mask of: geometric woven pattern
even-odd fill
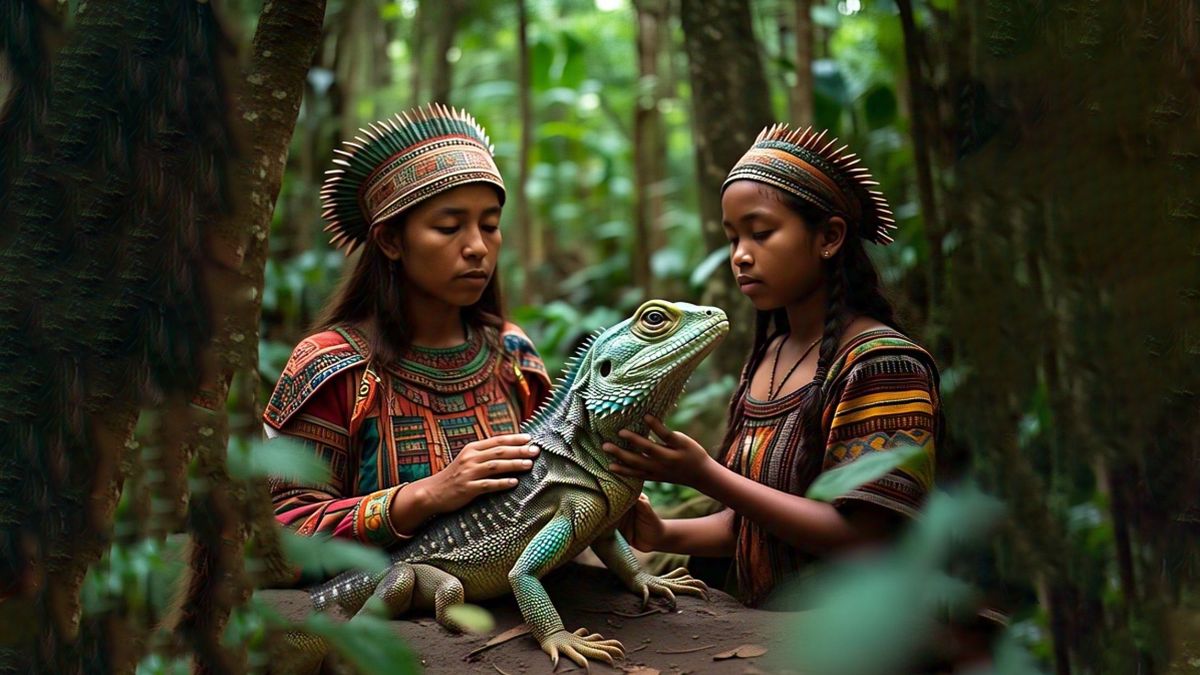
[[[837,139],[823,140],[827,131],[815,132],[812,127],[802,130],[790,130],[786,124],[775,124],[764,129],[751,147],[735,165],[724,182],[722,190],[735,180],[751,180],[771,185],[830,212],[847,215],[853,232],[866,239],[881,244],[893,242],[888,231],[896,228],[893,214],[882,193],[872,188],[880,184],[872,179],[867,168],[858,165],[861,160],[855,154],[845,152],[847,145],[836,147]]]
[[[763,403],[746,394],[741,402],[742,420],[724,457],[726,467],[770,487],[795,494],[804,494],[796,471],[808,451],[822,454],[822,471],[833,469],[875,452],[885,452],[898,446],[917,445],[926,451],[918,466],[897,469],[882,478],[854,489],[833,502],[836,507],[856,502],[871,503],[909,517],[916,515],[933,484],[935,441],[941,429],[936,366],[927,352],[893,329],[876,329],[859,334],[839,351],[824,385],[826,396],[822,417],[825,442],[821,448],[803,448],[802,413],[809,398],[817,393],[814,382],[778,399]],[[735,562],[742,599],[754,605],[766,597],[783,578],[803,568],[812,558],[747,519],[737,519]]]

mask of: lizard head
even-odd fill
[[[567,420],[571,423],[588,427],[605,440],[615,439],[618,431],[624,428],[645,430],[644,415],[664,417],[675,404],[692,372],[728,332],[729,322],[724,312],[718,308],[651,300],[642,305],[630,318],[601,332],[581,351],[562,386],[569,389],[566,395]]]

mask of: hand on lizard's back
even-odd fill
[[[529,434],[511,434],[484,439],[467,444],[444,469],[421,481],[422,494],[436,513],[445,513],[458,510],[483,494],[509,489],[517,484],[517,478],[508,475],[529,470],[538,452],[537,447],[528,445],[530,438]]]

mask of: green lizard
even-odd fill
[[[458,628],[445,612],[449,606],[513,593],[532,635],[557,666],[560,654],[585,667],[589,657],[611,662],[624,654],[621,643],[584,630],[567,631],[539,579],[588,547],[645,603],[653,593],[674,601],[676,593],[707,596],[707,587],[681,568],[657,578],[641,570],[629,546],[614,526],[639,497],[643,482],[611,473],[602,442],[618,442],[617,432],[625,427],[646,434],[645,415],[664,416],[675,404],[693,370],[729,330],[725,313],[715,308],[654,300],[644,303],[632,317],[598,334],[570,361],[551,398],[522,428],[541,450],[532,467],[513,489],[480,497],[461,510],[432,519],[419,534],[391,551],[392,566],[384,573],[347,572],[309,591],[317,611],[336,605],[348,613],[383,611],[392,617],[412,609],[433,609],[438,622],[451,629]],[[324,652],[324,647],[311,640],[295,642],[303,649]]]

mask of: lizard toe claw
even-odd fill
[[[588,657],[593,658],[612,665],[615,658],[624,657],[624,649],[619,641],[610,639],[606,641],[600,633],[589,633],[586,629],[582,628],[572,632],[560,630],[545,638],[542,644],[543,650],[550,655],[553,664],[556,668],[559,655],[565,656],[583,668],[588,668]]]

